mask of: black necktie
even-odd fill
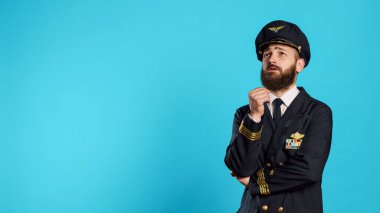
[[[275,126],[276,129],[280,121],[281,117],[281,110],[280,106],[284,103],[283,102],[280,98],[276,98],[273,102],[274,107],[273,114],[273,119]]]

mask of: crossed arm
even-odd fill
[[[227,167],[232,171],[231,175],[237,178],[244,186],[248,187],[252,194],[258,194],[265,195],[300,189],[311,183],[321,180],[323,169],[327,160],[331,144],[332,124],[332,114],[330,109],[324,105],[320,105],[314,112],[300,148],[295,155],[289,157],[283,165],[275,165],[260,167],[258,162],[263,160],[264,152],[262,149],[261,132],[261,127],[262,123],[253,122],[247,115],[242,115],[241,111],[237,111],[234,118],[233,131],[230,144],[227,149],[225,160]]]

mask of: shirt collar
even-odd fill
[[[287,91],[282,97],[277,97],[273,94],[270,91],[269,95],[270,99],[270,103],[268,104],[272,105],[273,101],[277,98],[281,98],[281,99],[286,107],[289,107],[291,103],[299,93],[300,92],[296,86],[295,84],[294,86]]]

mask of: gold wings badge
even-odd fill
[[[268,30],[274,31],[276,33],[280,30],[286,26],[284,25],[282,26],[268,28]]]
[[[298,140],[303,138],[304,136],[304,134],[301,134],[298,132],[294,133],[291,135],[291,138]]]

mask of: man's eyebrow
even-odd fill
[[[285,49],[280,47],[276,47],[273,49],[279,49],[284,51],[288,51]]]
[[[279,47],[275,46],[277,47],[272,48],[275,49],[279,49],[283,51],[288,51],[286,49]],[[269,51],[272,49],[270,47],[269,47],[265,49],[264,52]]]

